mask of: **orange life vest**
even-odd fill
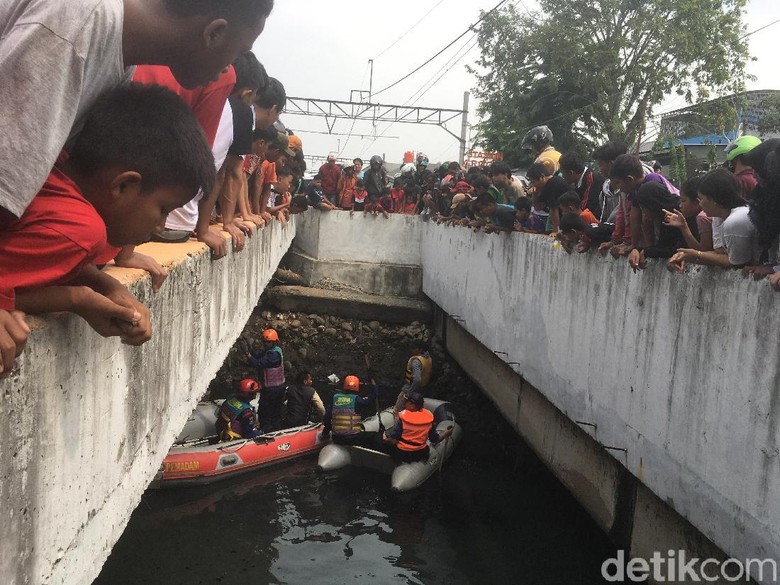
[[[420,361],[422,367],[420,388],[424,388],[428,386],[432,376],[432,358],[427,354],[422,355],[414,355],[408,360],[406,369],[405,380],[407,384],[411,384],[413,380],[412,361],[416,359]]]
[[[397,445],[400,450],[409,451],[418,451],[424,449],[427,445],[428,435],[432,427],[434,419],[433,414],[429,411],[424,409],[417,411],[404,410],[399,413],[399,417],[403,424],[403,428],[402,435]]]

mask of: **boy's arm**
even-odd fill
[[[157,293],[168,275],[167,270],[163,267],[152,257],[135,251],[135,246],[129,245],[122,248],[114,259],[115,264],[120,267],[138,269],[144,270],[150,274],[151,278],[153,292]]]
[[[241,229],[234,224],[237,200],[240,196],[241,180],[243,172],[241,158],[236,155],[228,155],[223,165],[225,174],[220,195],[220,206],[222,214],[223,226],[223,230],[229,233],[233,240],[233,248],[236,253],[244,249],[245,237]]]
[[[213,211],[218,197],[221,191],[221,187],[224,180],[224,170],[220,169],[212,192],[202,197],[198,205],[199,213],[195,231],[196,238],[200,241],[207,244],[212,252],[212,259],[219,259],[227,255],[227,244],[225,238],[210,231],[209,227]]]
[[[23,351],[30,329],[24,318],[24,313],[20,311],[12,311],[0,310],[0,374],[7,373],[13,369],[15,359]]]
[[[97,269],[94,263],[86,266],[82,271],[70,284],[86,286],[121,306],[132,310],[138,314],[138,318],[132,320],[134,326],[126,328],[124,342],[133,345],[139,345],[150,339],[152,334],[151,313],[148,308],[141,303],[128,291],[126,287],[109,275]]]
[[[55,286],[44,287],[17,292],[17,308],[33,314],[62,311],[74,312],[84,319],[96,331],[104,337],[119,336],[123,342],[132,345],[139,345],[148,340],[135,334],[136,324],[141,318],[141,314],[134,309],[121,305],[85,286]]]

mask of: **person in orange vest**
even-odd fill
[[[412,341],[409,346],[410,356],[407,362],[403,386],[395,404],[395,412],[398,413],[404,408],[408,396],[413,392],[425,390],[431,382],[433,369],[433,363],[428,346],[424,341],[418,339]]]
[[[430,452],[428,441],[435,445],[453,434],[453,426],[438,432],[434,427],[434,415],[428,410],[424,408],[424,396],[419,392],[412,392],[405,401],[405,409],[399,412],[395,426],[384,434],[384,441],[393,445],[394,447],[390,454],[398,463],[408,463],[427,460]]]
[[[262,336],[264,349],[259,352],[254,352],[247,348],[246,358],[249,365],[257,368],[259,377],[261,381],[259,412],[261,419],[261,425],[266,432],[278,430],[281,425],[281,417],[286,391],[286,384],[284,368],[283,354],[279,344],[279,336],[275,330],[270,328],[262,331]]]
[[[251,402],[259,390],[259,385],[254,379],[245,379],[240,382],[238,392],[228,397],[221,405],[216,423],[216,428],[221,441],[229,441],[242,438],[253,438],[264,433],[258,427],[257,417]]]

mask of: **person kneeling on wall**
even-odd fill
[[[428,460],[430,451],[427,441],[436,444],[452,435],[453,426],[439,432],[433,427],[434,417],[430,411],[424,408],[424,396],[418,392],[413,392],[406,398],[405,409],[399,412],[395,426],[384,434],[384,440],[394,446],[390,454],[398,463],[407,463]]]

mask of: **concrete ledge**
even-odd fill
[[[278,286],[268,290],[268,302],[278,310],[311,313],[317,313],[368,320],[376,320],[391,323],[410,323],[414,321],[427,322],[431,320],[432,308],[429,302],[412,299],[330,290],[296,286]]]
[[[422,268],[418,265],[380,264],[352,261],[325,261],[314,258],[296,249],[292,249],[285,258],[285,263],[294,271],[302,275],[306,284],[312,286],[326,277],[361,289],[372,294],[405,297],[418,297],[422,290]]]
[[[124,346],[116,339],[103,339],[75,314],[55,314],[34,320],[34,330],[13,374],[0,382],[3,418],[0,424],[0,502],[3,511],[0,523],[0,582],[5,585],[40,584],[88,584],[93,581],[173,441],[244,326],[259,297],[296,233],[294,221],[284,229],[277,223],[257,233],[242,252],[212,263],[206,245],[192,241],[181,244],[147,244],[140,250],[153,255],[171,271],[159,294],[151,294],[150,279],[141,271],[106,268],[153,311],[154,339],[137,349]]]

